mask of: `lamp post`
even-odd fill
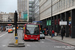
[[[51,28],[52,26],[52,0],[51,1]],[[51,29],[51,39],[52,37],[52,27]]]

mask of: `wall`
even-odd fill
[[[9,15],[7,14],[3,14],[2,16],[2,20],[3,22],[7,22],[8,20]]]
[[[35,8],[33,9],[35,9],[34,13],[35,21],[39,21],[40,20],[39,15],[39,0],[34,0],[35,4],[34,2]]]
[[[75,8],[75,0],[52,0],[52,16],[54,16],[58,14],[62,13],[66,11],[68,11]],[[51,17],[51,0],[40,0],[40,20],[41,20]]]

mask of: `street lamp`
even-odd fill
[[[52,0],[51,1],[51,28],[52,26]],[[51,29],[51,39],[52,37],[52,27]]]

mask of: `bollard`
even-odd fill
[[[16,45],[18,45],[18,36],[15,36],[15,41],[16,39],[15,44]]]

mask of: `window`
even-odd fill
[[[48,25],[48,19],[47,21],[47,27]]]
[[[49,25],[51,25],[51,20],[49,20]]]

